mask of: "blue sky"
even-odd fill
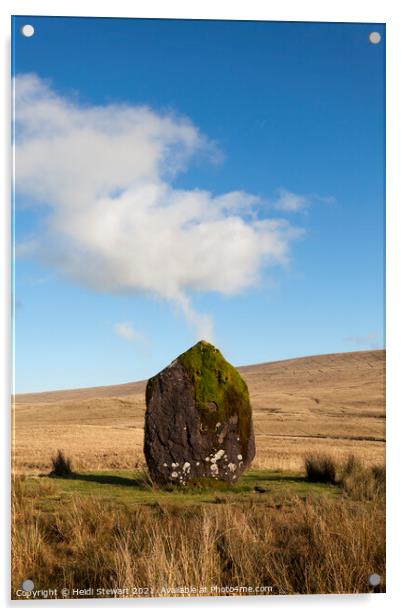
[[[384,291],[384,222],[385,26],[378,24],[342,24],[99,19],[15,17],[12,72],[17,75],[15,233],[18,258],[15,264],[15,379],[17,392],[102,385],[148,378],[206,333],[234,365],[241,365],[308,355],[383,347]],[[24,39],[19,30],[24,23],[34,24],[35,36]],[[383,36],[380,45],[370,45],[367,34],[375,29]]]

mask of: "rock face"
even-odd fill
[[[144,453],[152,479],[159,485],[196,483],[206,479],[218,479],[231,483],[235,482],[253,460],[255,453],[255,444],[252,420],[252,415],[247,386],[236,369],[227,362],[217,348],[205,341],[200,341],[147,382],[144,445]]]

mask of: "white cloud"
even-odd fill
[[[351,343],[353,346],[361,348],[378,349],[379,347],[379,336],[377,331],[372,331],[364,335],[355,335],[347,337],[346,341]]]
[[[38,248],[38,241],[32,238],[30,238],[24,241],[20,241],[15,247],[15,254],[16,258],[21,259],[28,258],[36,252]]]
[[[236,294],[256,283],[265,264],[283,264],[287,263],[290,241],[302,233],[284,220],[272,218],[262,220],[250,215],[261,201],[257,196],[236,190],[219,195],[197,188],[186,190],[174,188],[174,177],[186,168],[193,156],[203,154],[214,160],[218,151],[190,120],[173,114],[156,112],[145,106],[121,105],[89,106],[59,95],[46,83],[35,75],[20,75],[15,80],[16,140],[16,185],[18,195],[26,194],[42,206],[41,238],[25,238],[19,251],[48,263],[75,281],[96,290],[115,293],[145,292],[172,302],[178,306],[199,337],[212,338],[212,322],[209,316],[200,314],[192,307],[189,296],[192,291],[213,291],[224,294]],[[285,191],[279,199],[285,212],[298,207],[301,198]]]
[[[278,198],[272,203],[272,207],[277,210],[287,213],[303,212],[309,208],[313,203],[321,203],[329,205],[333,204],[337,200],[332,196],[322,196],[318,194],[314,194],[303,195],[294,193],[282,188],[277,190]]]
[[[278,192],[279,196],[274,205],[275,209],[280,210],[286,212],[297,212],[305,209],[309,206],[311,202],[309,198],[305,196],[296,194],[284,189],[279,189]]]
[[[114,324],[113,328],[116,334],[120,337],[131,342],[136,342],[143,341],[144,339],[143,335],[136,331],[135,331],[130,322],[120,322],[115,324]]]

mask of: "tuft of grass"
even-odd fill
[[[332,455],[324,452],[312,453],[310,452],[305,454],[304,461],[306,476],[306,480],[310,482],[332,484],[338,487],[345,495],[357,500],[363,501],[385,499],[386,477],[385,465],[367,466],[358,456],[351,454],[342,462],[337,463]]]
[[[57,454],[51,458],[52,465],[52,469],[50,473],[51,476],[64,477],[68,477],[73,475],[73,471],[71,462],[70,458],[67,458],[62,450],[58,450]]]
[[[385,465],[376,465],[371,468],[371,469],[375,479],[380,487],[382,487],[385,492],[386,484],[386,470]]]
[[[307,452],[304,457],[304,463],[307,480],[311,482],[335,484],[336,482],[336,463],[334,459],[330,454],[319,452]]]
[[[353,498],[360,500],[372,500],[381,498],[385,498],[385,481],[386,477],[385,466],[379,466],[369,467],[365,466],[359,458],[351,454],[347,459],[341,470],[340,485],[346,493]]]

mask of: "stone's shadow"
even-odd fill
[[[279,475],[274,472],[264,474],[251,472],[244,475],[238,483],[230,484],[214,484],[202,486],[200,485],[188,485],[189,491],[204,491],[212,490],[218,492],[246,492],[267,490],[268,486],[261,487],[261,483],[268,482],[285,482],[304,483],[308,480],[303,476],[287,475]],[[162,487],[154,486],[146,476],[129,478],[116,475],[100,474],[99,475],[80,473],[73,473],[66,475],[57,475],[50,473],[39,476],[50,478],[84,481],[106,485],[114,485],[152,491],[154,489],[165,492],[173,492],[179,487],[174,485],[167,485]]]
[[[117,485],[128,487],[134,487],[144,489],[151,489],[152,487],[147,478],[128,478],[111,475],[94,475],[79,473],[72,473],[72,474],[61,476],[52,475],[52,474],[45,475],[46,477],[51,478],[86,481],[102,484]]]
[[[248,472],[244,477],[252,481],[258,481],[291,482],[298,482],[303,483],[307,482],[307,478],[303,476],[299,476],[289,475],[289,476],[274,474],[276,473],[268,473],[265,475],[259,474],[255,474],[252,472]]]

